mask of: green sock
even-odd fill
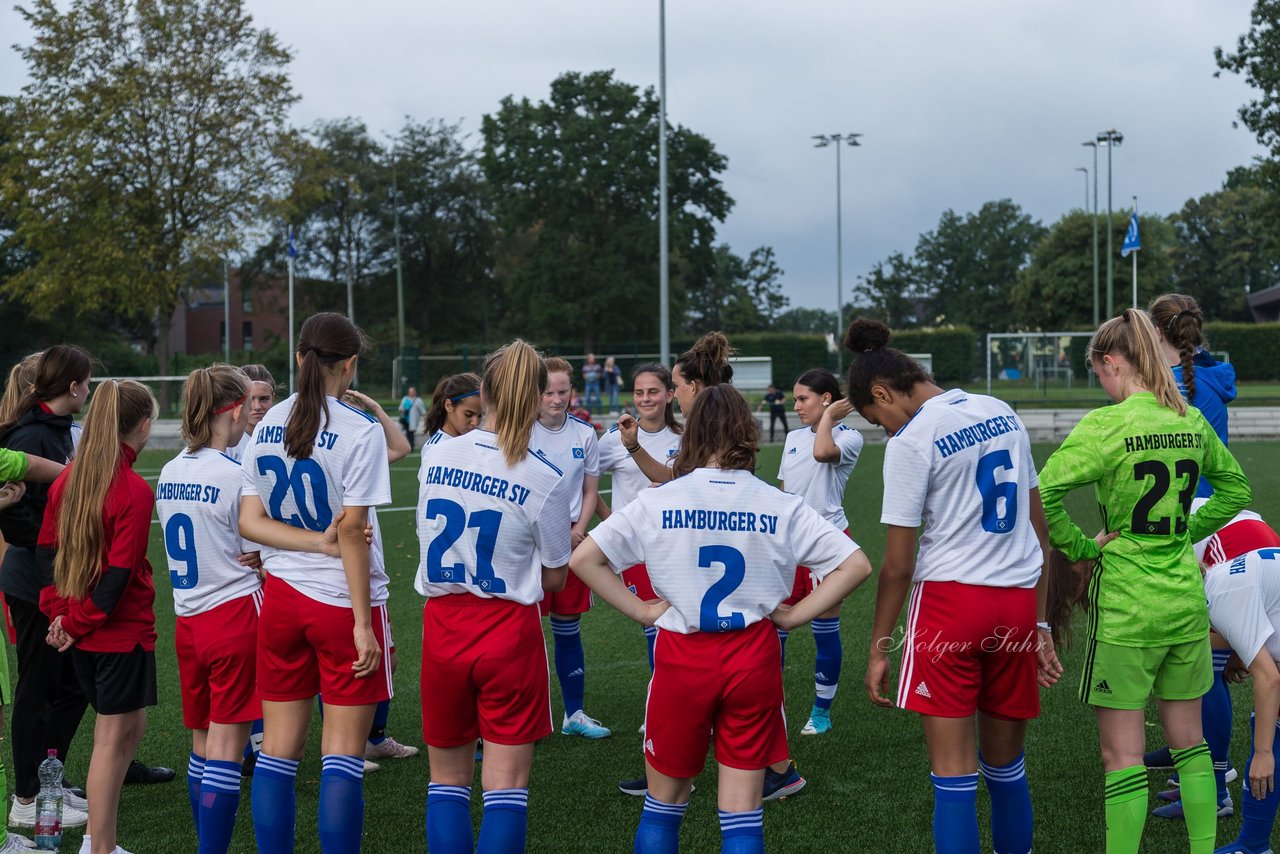
[[[1138,854],[1147,812],[1148,796],[1147,772],[1145,766],[1138,765],[1107,773],[1105,793],[1106,837],[1106,854]]]
[[[1198,745],[1182,750],[1171,750],[1171,755],[1179,776],[1181,797],[1190,843],[1190,854],[1211,854],[1215,847],[1217,819],[1217,791],[1209,749],[1203,740]]]

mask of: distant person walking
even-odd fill
[[[414,447],[414,438],[426,413],[426,406],[418,395],[415,387],[409,387],[400,404],[400,422],[408,440],[411,453]]]
[[[596,360],[595,353],[588,353],[584,364],[581,370],[584,383],[584,404],[591,414],[597,414],[598,409],[601,405],[601,391],[602,367]]]
[[[770,417],[769,440],[772,444],[775,440],[775,424],[780,421],[784,438],[789,431],[787,420],[785,403],[786,395],[776,385],[770,384],[763,402],[768,405]]]
[[[608,400],[608,411],[612,413],[618,413],[620,409],[619,395],[623,379],[621,369],[617,366],[615,358],[611,356],[606,358],[603,370],[603,378],[604,390]]]

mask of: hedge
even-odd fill
[[[908,353],[932,354],[934,378],[940,382],[968,382],[975,376],[975,363],[978,346],[977,335],[968,327],[954,327],[941,329],[918,329],[895,331],[891,339],[891,346]]]
[[[1237,379],[1247,381],[1280,380],[1280,323],[1255,324],[1243,323],[1211,322],[1205,325],[1205,332],[1211,350],[1215,352],[1226,351],[1235,370]]]

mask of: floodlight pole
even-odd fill
[[[1112,218],[1112,149],[1123,143],[1123,135],[1114,129],[1109,129],[1098,133],[1096,139],[1097,143],[1106,145],[1108,153],[1108,204],[1107,227],[1107,318],[1113,317],[1114,312],[1113,249]]]
[[[392,170],[393,222],[396,270],[398,337],[398,355],[403,366],[406,340],[404,288],[401,255],[401,242],[398,191],[395,164],[395,151],[393,150]],[[392,394],[400,394],[401,390],[399,376]]]
[[[837,262],[837,303],[835,336],[837,359],[837,375],[843,371],[843,354],[841,344],[845,329],[843,321],[843,292],[842,209],[842,183],[841,142],[856,148],[862,144],[857,140],[862,134],[848,133],[843,134],[815,135],[815,147],[825,147],[834,143],[836,152]]]
[[[1089,183],[1089,171],[1087,167],[1075,167],[1073,171],[1081,172],[1084,173],[1085,200],[1084,209],[1087,213],[1089,206],[1089,191],[1088,187]]]
[[[1092,212],[1093,234],[1092,248],[1093,254],[1093,325],[1096,329],[1100,324],[1099,254],[1098,243],[1098,141],[1086,141],[1081,145],[1091,147],[1093,151],[1093,203]]]
[[[660,62],[659,75],[659,221],[660,349],[659,361],[665,365],[669,365],[671,352],[670,333],[669,250],[667,133],[666,122],[666,57],[665,34],[665,0],[659,0],[659,22],[660,26],[659,41]]]

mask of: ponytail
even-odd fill
[[[195,369],[188,377],[183,391],[183,418],[181,432],[188,449],[193,452],[210,445],[213,438],[213,422],[217,416],[245,403],[249,390],[249,379],[240,368],[218,363],[206,368]]]
[[[64,597],[81,598],[87,595],[93,582],[100,573],[104,544],[103,514],[106,497],[120,466],[122,442],[147,418],[154,420],[158,415],[156,400],[148,387],[132,380],[106,380],[95,391],[84,424],[84,433],[76,460],[68,469],[61,503],[57,510],[57,551],[54,562],[54,579],[59,594]]]
[[[432,394],[432,401],[424,420],[424,435],[430,436],[442,429],[447,419],[448,409],[446,402],[456,404],[473,395],[478,394],[482,378],[473,373],[461,373],[455,375],[442,377],[438,382]]]
[[[633,370],[632,379],[633,388],[637,378],[644,374],[654,375],[668,392],[673,392],[675,387],[670,370],[660,363],[656,362],[642,363]],[[672,432],[678,435],[682,433],[683,427],[675,418],[673,401],[667,401],[664,410],[664,421],[667,428]]]
[[[319,313],[308,318],[301,328],[297,349],[301,362],[297,378],[297,398],[285,426],[284,447],[286,455],[294,459],[310,459],[317,435],[330,422],[325,382],[343,361],[360,354],[364,346],[363,334],[346,316],[335,313]]]
[[[1155,328],[1147,314],[1139,309],[1128,308],[1119,316],[1104,323],[1093,336],[1090,343],[1090,353],[1098,355],[1119,354],[1133,366],[1138,382],[1155,396],[1160,404],[1180,415],[1185,415],[1187,406],[1165,363]]]
[[[68,393],[72,384],[87,381],[90,377],[92,362],[87,352],[76,345],[54,345],[38,355],[30,386],[22,387],[21,392],[13,406],[13,412],[6,412],[7,417],[0,419],[0,433],[5,432],[40,402],[52,400]]]
[[[733,376],[733,369],[728,360],[736,353],[723,332],[713,331],[705,334],[687,351],[676,359],[674,366],[679,368],[685,382],[699,382],[704,388],[730,382]]]
[[[873,385],[882,384],[899,393],[910,394],[916,386],[931,382],[931,377],[918,362],[899,350],[888,346],[891,336],[890,327],[879,321],[859,317],[851,323],[845,337],[844,346],[855,354],[847,373],[847,392],[850,403],[859,411],[873,402],[871,391]]]
[[[1150,320],[1166,341],[1179,353],[1183,385],[1186,390],[1186,399],[1194,403],[1195,391],[1194,356],[1198,348],[1204,346],[1203,323],[1203,313],[1193,297],[1181,294],[1164,294],[1153,301],[1149,306]]]
[[[2,398],[0,398],[0,425],[13,425],[31,408],[29,403],[23,409],[23,400],[31,391],[35,384],[36,366],[42,353],[37,352],[24,357],[11,368]]]
[[[513,466],[520,462],[528,452],[533,425],[539,414],[542,394],[547,387],[547,368],[536,348],[521,339],[517,339],[487,357],[484,368],[482,387],[486,405],[491,411],[498,445],[508,465]]]

